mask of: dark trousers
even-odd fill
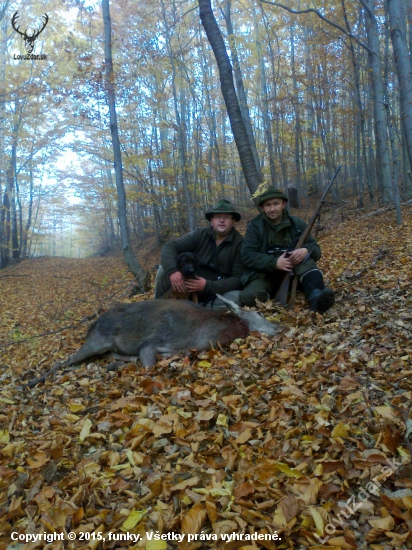
[[[241,292],[240,297],[241,304],[251,307],[256,306],[256,298],[261,302],[265,302],[276,295],[276,293],[284,277],[285,272],[279,271],[269,273],[259,274],[259,277],[249,282]],[[307,275],[311,272],[316,272],[322,275],[315,261],[310,257],[304,264],[300,264],[295,268],[296,274],[299,278],[299,282]]]
[[[155,282],[155,299],[160,298],[171,286],[170,280],[162,266],[160,266],[156,275]],[[199,304],[209,309],[220,310],[227,310],[227,305],[223,301],[216,297],[214,299],[207,302],[200,302]],[[228,299],[232,301],[239,306],[241,305],[239,298],[240,291],[236,290],[226,292],[223,296]]]
[[[259,275],[259,278],[255,279],[249,283],[247,285],[240,293],[240,298],[241,304],[251,307],[256,307],[256,298],[261,302],[265,302],[275,295],[285,274],[283,273],[279,274],[278,273],[271,275]]]

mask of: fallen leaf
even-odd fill
[[[128,517],[123,523],[120,528],[123,531],[129,531],[135,528],[138,523],[147,515],[148,511],[149,510],[145,509],[143,510],[132,510],[128,516]]]
[[[93,424],[91,420],[86,418],[83,424],[81,432],[79,436],[80,441],[83,442],[88,436],[90,432],[90,430]]]

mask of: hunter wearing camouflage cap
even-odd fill
[[[285,273],[293,270],[308,300],[310,309],[323,314],[334,304],[334,292],[329,288],[325,288],[322,273],[316,263],[321,258],[321,250],[315,239],[310,234],[302,247],[286,254],[286,249],[299,233],[305,229],[306,223],[303,219],[290,215],[286,209],[288,198],[281,190],[269,187],[256,197],[256,201],[263,211],[248,224],[242,247],[242,262],[246,269],[241,280],[245,287],[240,294],[241,305],[256,306],[256,299],[262,302],[274,297],[284,277]]]
[[[263,203],[267,200],[273,199],[275,198],[283,200],[287,202],[288,202],[288,198],[280,189],[276,189],[270,186],[267,190],[260,195],[257,196],[258,206],[260,206],[261,207]]]

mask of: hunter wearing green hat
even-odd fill
[[[227,200],[223,199],[213,207],[212,211],[205,213],[205,217],[209,222],[215,215],[216,217],[220,214],[231,214],[233,218],[236,222],[240,221],[241,215],[237,212],[235,210],[231,202]]]
[[[155,287],[155,298],[159,298],[172,287],[174,291],[182,293],[186,291],[197,293],[200,305],[215,309],[227,308],[222,301],[216,298],[216,294],[220,294],[240,305],[239,298],[239,292],[242,288],[241,279],[243,268],[241,261],[241,246],[244,239],[235,228],[235,224],[241,219],[241,215],[237,212],[230,201],[223,199],[215,205],[211,211],[205,213],[205,217],[209,223],[209,227],[198,229],[180,238],[171,241],[163,246],[161,253],[161,265],[156,276]],[[184,252],[191,252],[196,255],[198,262],[198,268],[195,279],[185,280],[177,267],[177,257]]]
[[[329,288],[325,288],[323,276],[316,263],[321,258],[321,250],[315,239],[310,235],[302,248],[296,249],[289,253],[285,252],[288,246],[306,227],[306,222],[302,219],[288,214],[286,207],[288,198],[281,190],[270,187],[257,197],[258,205],[264,210],[248,224],[242,248],[242,262],[246,269],[241,280],[245,288],[240,294],[241,305],[256,306],[256,298],[262,302],[274,297],[286,272],[294,270],[300,285],[308,300],[310,309],[323,314],[334,304],[334,292]]]

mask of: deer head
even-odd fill
[[[18,11],[16,11],[13,16],[11,21],[13,29],[21,35],[25,43],[27,53],[32,53],[34,48],[35,42],[39,35],[43,31],[47,24],[49,19],[47,14],[44,14],[44,20],[42,28],[38,30],[33,31],[33,33],[30,37],[27,33],[27,28],[24,33],[20,31],[18,26],[16,24],[18,17]]]

